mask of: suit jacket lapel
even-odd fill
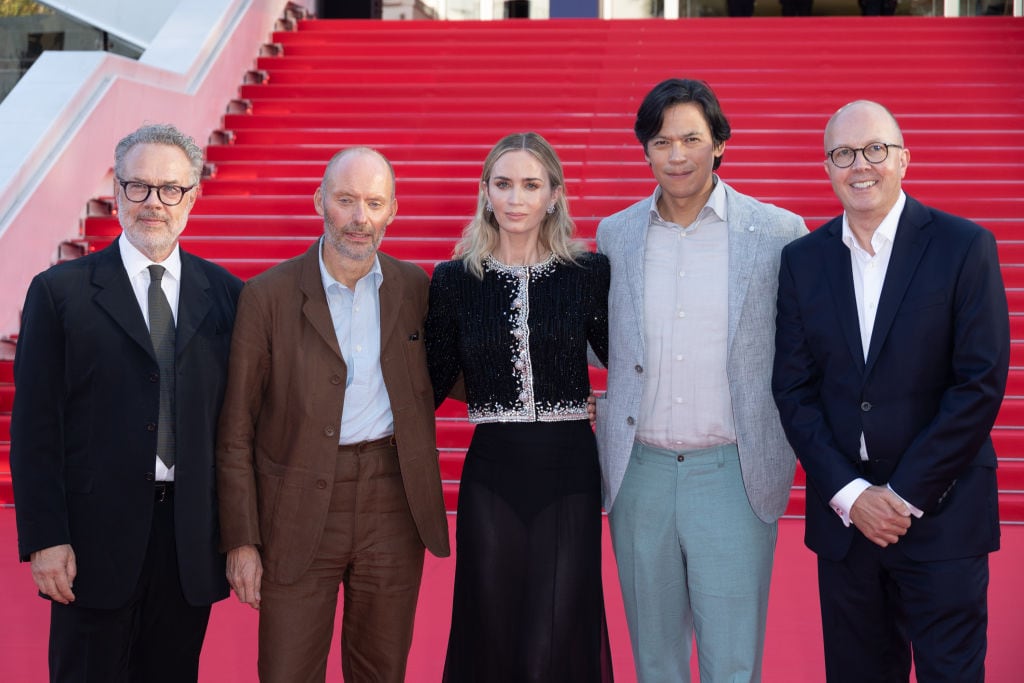
[[[626,281],[630,290],[630,298],[633,303],[635,318],[638,322],[638,329],[642,332],[644,323],[645,259],[647,230],[649,225],[649,199],[639,205],[635,211],[631,211],[624,223],[621,235],[622,245],[620,252],[623,256],[625,262],[627,275]],[[637,336],[643,344],[643,333]]]
[[[825,225],[820,230],[827,230],[831,238],[824,245],[824,267],[831,289],[842,333],[847,343],[856,368],[860,369],[864,368],[864,355],[854,289],[850,250],[842,241],[842,218],[838,217]]]
[[[299,286],[304,295],[303,314],[310,324],[323,340],[338,357],[343,360],[336,334],[329,310],[319,267],[319,258],[320,240],[317,240],[301,258],[302,263]]]
[[[928,232],[922,229],[927,220],[927,216],[916,201],[908,197],[902,214],[899,221],[872,331],[866,369],[869,373],[877,358],[911,280],[930,239]]]
[[[182,275],[180,283],[176,333],[176,354],[180,356],[213,306],[209,293],[210,283],[204,272],[200,269],[197,258],[181,250]]]
[[[98,289],[93,299],[127,334],[155,360],[155,354],[149,332],[139,305],[133,291],[121,258],[118,243],[120,236],[99,254],[92,273],[92,283]]]
[[[378,253],[382,275],[382,281],[379,290],[380,342],[381,354],[382,358],[389,341],[396,339],[394,332],[405,296],[404,282],[398,269],[388,256]]]
[[[731,351],[740,316],[749,286],[751,273],[760,252],[759,247],[762,240],[763,230],[758,230],[755,224],[753,213],[745,202],[737,201],[737,195],[729,186],[725,185],[726,191],[728,242],[728,323],[727,350]]]

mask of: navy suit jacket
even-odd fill
[[[20,557],[25,561],[34,550],[70,543],[76,555],[78,575],[73,585],[77,606],[114,609],[127,603],[140,575],[150,533],[154,502],[154,478],[159,392],[159,370],[145,321],[128,279],[116,241],[103,251],[50,268],[33,279],[26,297],[14,368],[16,389],[11,428],[11,457]],[[193,605],[206,605],[227,596],[223,554],[218,553],[218,522],[214,458],[215,432],[226,381],[227,364],[236,303],[243,282],[222,268],[183,251],[176,338],[176,423],[177,445],[174,512],[180,574],[186,599]]]
[[[808,547],[826,559],[840,560],[848,550],[856,528],[845,527],[828,502],[844,486],[859,476],[879,485],[889,484],[900,496],[924,512],[899,543],[909,558],[925,561],[971,556],[997,550],[999,542],[995,453],[989,436],[1004,394],[1009,362],[1009,325],[1006,299],[993,234],[972,222],[925,206],[909,197],[901,215],[865,361],[859,329],[849,248],[843,244],[841,216],[783,248],[780,271],[773,389],[785,431],[808,477],[806,540]],[[859,442],[862,431],[872,463],[869,471],[860,463]]]

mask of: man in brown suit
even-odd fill
[[[370,148],[346,148],[333,157],[313,198],[317,213],[324,218],[324,236],[306,252],[248,281],[241,294],[232,341],[227,391],[219,425],[217,460],[222,547],[227,553],[227,578],[240,600],[260,610],[258,670],[262,682],[324,681],[339,587],[343,583],[342,667],[345,681],[401,682],[404,678],[426,546],[437,557],[450,554],[437,457],[432,390],[426,365],[423,325],[427,307],[428,278],[421,269],[376,251],[397,209],[393,168],[383,156]]]

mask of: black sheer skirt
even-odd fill
[[[600,477],[595,438],[586,420],[569,422],[495,423],[477,425],[465,462],[458,501],[453,615],[443,680],[447,683],[610,683],[613,679],[602,590]]]

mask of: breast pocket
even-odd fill
[[[900,315],[911,313],[925,309],[945,305],[947,301],[946,291],[933,291],[907,297],[900,307]]]
[[[424,334],[422,329],[411,330],[402,341],[403,358],[409,378],[409,384],[415,394],[433,393],[427,365],[426,346],[424,342]]]

